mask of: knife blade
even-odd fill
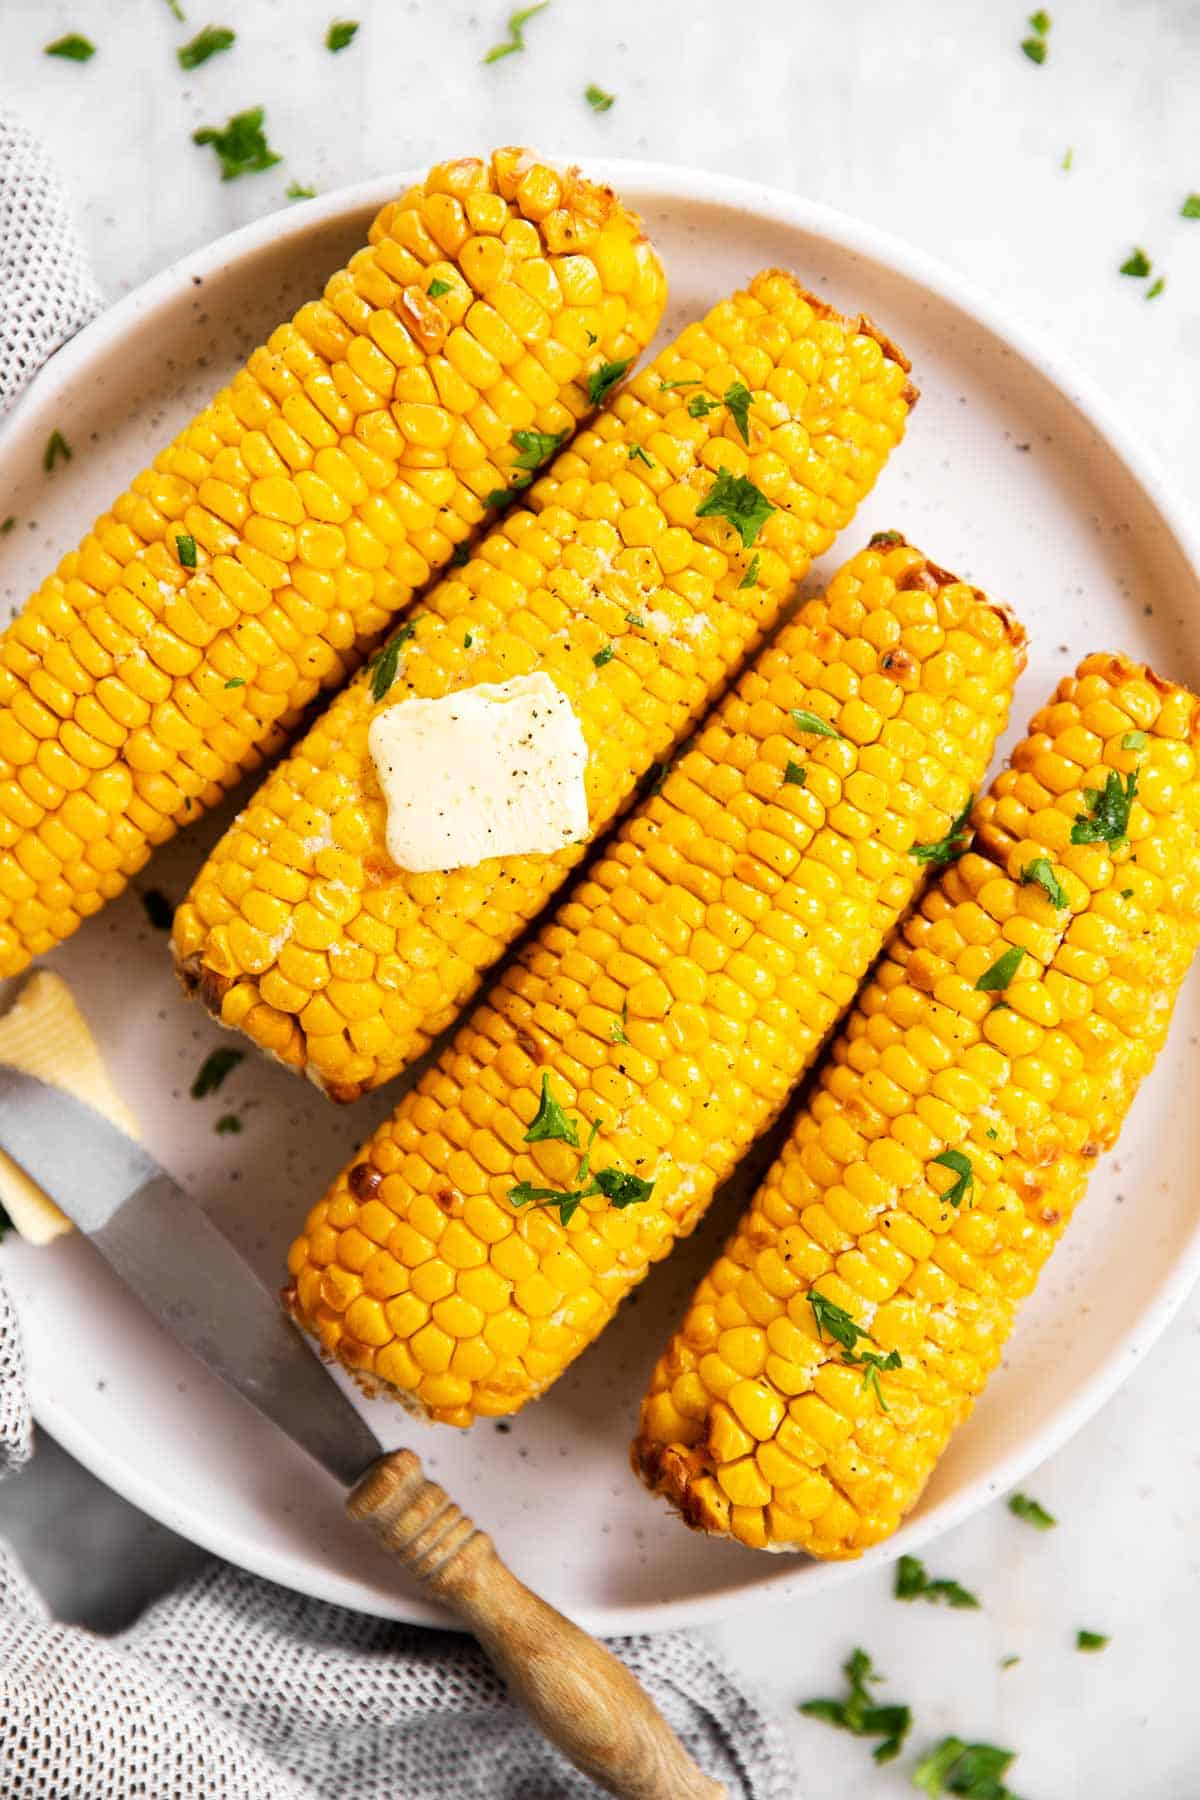
[[[184,1189],[150,1154],[85,1103],[17,1068],[0,1064],[0,1147],[61,1207],[163,1328],[347,1487],[354,1484],[381,1453],[378,1440],[287,1317],[278,1300]]]

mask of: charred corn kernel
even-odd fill
[[[698,1219],[716,1186],[777,1112],[925,875],[911,847],[947,829],[984,773],[1023,658],[1023,635],[1002,610],[939,571],[923,588],[930,658],[952,628],[963,667],[952,694],[940,693],[923,731],[896,715],[880,727],[885,748],[903,748],[873,798],[869,823],[845,836],[807,786],[785,780],[789,760],[815,772],[837,758],[849,780],[866,750],[804,731],[803,720],[824,705],[833,724],[879,661],[877,619],[894,611],[929,565],[906,544],[867,549],[844,567],[824,597],[807,602],[701,727],[694,741],[460,1029],[453,1042],[346,1171],[291,1252],[292,1304],[298,1320],[319,1335],[325,1315],[309,1299],[307,1235],[329,1269],[326,1220],[387,1245],[412,1271],[413,1292],[438,1294],[432,1322],[470,1321],[493,1357],[485,1366],[451,1365],[472,1386],[468,1397],[445,1408],[422,1382],[417,1401],[446,1424],[512,1412],[545,1389],[599,1332],[624,1296]],[[689,1327],[660,1424],[702,1423],[709,1393],[721,1388],[720,1440],[740,1473],[711,1487],[734,1507],[761,1506],[771,1463],[756,1452],[787,1431],[791,1398],[809,1390],[822,1353],[804,1299],[807,1270],[783,1240],[743,1263],[728,1261]],[[595,1124],[594,1169],[615,1167],[654,1183],[651,1195],[621,1209],[589,1193],[564,1225],[558,1210],[513,1204],[516,1183],[570,1190],[582,1153],[560,1139],[527,1142],[544,1078],[582,1136]],[[858,1224],[925,1167],[914,1155],[882,1157],[872,1187],[844,1198]],[[347,1314],[337,1352],[351,1367],[387,1380],[377,1343],[355,1336]],[[879,1295],[892,1293],[908,1264],[887,1261],[886,1246],[865,1270],[847,1262],[841,1281],[860,1279]],[[791,873],[776,879],[749,846],[766,824],[796,850]],[[705,976],[696,946],[705,940],[736,943],[719,986]],[[822,1148],[827,1167],[864,1139],[848,1125]],[[417,1333],[403,1334],[395,1301],[384,1312],[419,1364]],[[361,1217],[367,1204],[394,1214],[391,1233]],[[912,694],[922,696],[923,659],[912,656]],[[799,1360],[804,1372],[793,1384],[775,1375]],[[853,1250],[853,1237],[839,1225],[836,1255]],[[833,1256],[820,1253],[810,1273],[828,1273]],[[480,1152],[460,1170],[460,1141]]]
[[[18,859],[33,841],[44,847],[29,907],[0,887],[0,975],[10,975],[76,928],[85,910],[75,862],[106,878],[90,884],[111,898],[151,852],[275,749],[319,690],[340,684],[372,639],[485,517],[487,496],[514,478],[526,432],[569,435],[589,409],[588,376],[607,362],[635,358],[656,330],[666,295],[661,268],[637,221],[606,188],[532,164],[562,189],[554,230],[545,229],[509,175],[510,152],[442,165],[377,216],[367,245],[261,349],[63,560],[0,640],[0,859]],[[125,830],[85,836],[77,850],[52,832],[69,794],[116,755],[140,775],[137,810],[119,802]],[[505,372],[453,362],[451,341],[477,342],[476,310],[511,293],[521,278],[520,332],[538,351]],[[562,229],[596,285],[592,344],[580,341],[579,310],[556,271]],[[291,1051],[271,1018],[291,1019],[296,998],[275,984],[256,1016],[280,1055]],[[430,217],[449,202],[464,220],[452,251],[439,242]],[[430,299],[431,263],[452,291]],[[426,385],[419,403],[401,391],[417,377]],[[38,754],[39,738],[57,749],[48,765]],[[480,201],[472,228],[462,207]]]
[[[238,1015],[249,1034],[338,1099],[349,1099],[393,1076],[418,1056],[474,992],[484,972],[537,913],[585,852],[580,844],[551,855],[496,857],[474,869],[413,876],[388,859],[385,811],[367,737],[378,707],[542,670],[567,694],[587,740],[590,833],[599,833],[631,798],[638,775],[665,755],[778,614],[795,580],[848,520],[898,438],[914,396],[899,352],[881,349],[866,322],[838,317],[784,275],[768,271],[692,325],[578,437],[462,570],[434,587],[398,653],[395,679],[379,700],[368,677],[350,686],[267,782],[261,799],[215,849],[177,915],[173,946],[184,980],[230,1023],[229,992],[249,988],[257,1005]],[[303,1005],[274,1010],[262,988],[269,964],[239,955],[223,872],[235,856],[252,871],[233,908],[240,917],[263,870],[281,862],[315,889],[334,815],[354,817],[359,864],[339,875],[338,927],[311,936],[306,906],[297,907],[294,943],[329,951],[370,894],[394,902],[394,950],[363,942],[363,971],[348,990],[323,980],[318,1014]],[[771,804],[746,796],[758,812],[746,849],[763,909],[800,854],[796,834],[816,830],[855,768],[861,741],[898,731],[902,749],[830,827],[862,846],[841,856],[842,869],[870,855],[871,826],[907,766],[914,828],[931,831],[943,813],[920,799],[931,774],[920,758],[924,729],[873,709],[869,734],[861,716],[858,669],[848,663],[839,690],[821,693],[817,710],[843,713],[844,737],[803,747],[823,779],[796,809],[795,788],[776,801],[779,773],[764,772]],[[740,989],[741,965],[725,965],[756,928],[750,896],[735,887],[705,898],[711,914],[692,966],[626,982],[632,1018],[665,1020],[675,999],[703,994],[705,973],[721,973],[708,1001],[744,1012],[765,1000],[769,976]],[[697,515],[722,473],[738,472],[768,495],[772,508],[749,550],[726,517]],[[923,628],[934,655],[961,637],[961,683],[978,687],[986,656],[979,639],[921,593]],[[750,447],[720,399],[736,375],[752,387]],[[712,390],[713,409],[697,420],[687,409],[692,382]],[[904,547],[891,586],[925,568],[919,554]],[[857,653],[868,676],[877,673],[875,647],[860,641]],[[881,854],[886,862],[910,828],[900,818]],[[355,1024],[381,1012],[387,1031],[356,1035]],[[779,380],[800,361],[807,375],[779,397]],[[782,770],[785,715],[772,708]],[[853,609],[830,630],[854,631]]]
[[[635,1467],[696,1529],[829,1558],[852,1557],[888,1536],[917,1501],[954,1428],[966,1418],[1002,1352],[1016,1314],[1080,1200],[1096,1156],[1115,1143],[1124,1116],[1165,1038],[1173,1000],[1200,939],[1200,700],[1119,656],[1093,654],[1062,682],[973,813],[974,847],[945,872],[895,936],[835,1045],[789,1140],[652,1376],[634,1449]],[[843,1308],[861,1333],[855,1351],[899,1354],[901,1366],[877,1371],[878,1394],[819,1325],[815,1294]],[[978,990],[978,975],[1014,947],[1011,927],[1034,903],[1047,920],[1006,986]],[[769,1416],[775,1422],[754,1456],[764,1496],[745,1478],[745,1444],[728,1430],[729,1409],[746,1389],[741,1422],[756,1435]],[[1078,879],[1045,911],[1030,865],[1071,857]],[[765,1322],[752,1275],[773,1254],[799,1278],[790,1295],[772,1291]],[[828,1492],[818,1505],[794,1508],[790,1497],[796,1464],[819,1474]],[[744,1379],[745,1352],[765,1323],[772,1354],[751,1381]],[[695,1354],[715,1306],[725,1326],[708,1355]],[[948,1104],[922,1122],[926,1089],[939,1090]],[[1109,788],[1109,815],[1098,819],[1096,796]]]

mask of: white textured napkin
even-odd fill
[[[494,1673],[470,1638],[381,1622],[299,1596],[215,1561],[118,1636],[107,1638],[53,1622],[10,1556],[0,1546],[0,1768],[6,1800],[326,1800],[583,1800],[599,1790],[568,1767],[511,1705]],[[50,354],[102,305],[56,178],[33,137],[0,112],[0,415]],[[797,1800],[781,1737],[738,1690],[698,1637],[667,1634],[613,1642],[705,1770],[728,1785],[730,1800]],[[28,1460],[32,1436],[16,1316],[0,1284],[0,1477]]]

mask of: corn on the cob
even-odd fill
[[[601,1329],[627,1292],[701,1215],[717,1184],[778,1111],[924,875],[915,846],[946,837],[987,765],[1023,655],[1022,632],[980,593],[933,569],[893,533],[853,559],[768,647],[532,945],[508,968],[447,1051],[312,1212],[290,1256],[295,1313],[343,1363],[394,1386],[437,1420],[465,1426],[478,1414],[510,1413],[545,1389]],[[579,1126],[530,1130],[541,1090]],[[557,1208],[515,1204],[510,1190],[524,1182],[560,1195]],[[569,1195],[593,1185],[578,1167],[586,1147],[601,1191],[572,1206]]]
[[[664,756],[777,616],[795,581],[848,521],[901,433],[913,397],[904,361],[864,320],[846,321],[774,270],[694,324],[565,451],[461,573],[444,579],[427,598],[382,705],[545,670],[573,704],[587,742],[590,834],[610,823],[653,760]],[[490,965],[537,913],[584,852],[582,843],[551,855],[506,856],[443,874],[412,874],[393,865],[385,852],[386,809],[366,742],[380,688],[368,675],[350,687],[274,775],[209,858],[175,920],[174,947],[183,975],[221,1019],[340,1099],[351,1099],[400,1071],[454,1018]],[[711,513],[726,488],[726,517]]]
[[[668,1497],[692,1526],[758,1547],[803,1549],[822,1558],[851,1557],[890,1534],[918,1498],[938,1457],[998,1361],[1015,1316],[1080,1199],[1095,1158],[1115,1142],[1124,1114],[1163,1041],[1176,991],[1200,938],[1200,701],[1118,656],[1092,655],[1061,685],[974,814],[975,847],[949,870],[897,935],[824,1067],[819,1085],[739,1229],[696,1294],[650,1385],[633,1454],[645,1481]]]
[[[342,679],[367,644],[485,515],[487,496],[510,480],[528,434],[568,434],[589,408],[588,380],[644,348],[661,318],[666,280],[637,220],[607,190],[508,150],[444,164],[377,216],[365,248],[258,351],[227,387],[131,485],[33,597],[0,641],[0,974],[9,975],[65,937],[120,890],[151,852],[279,744],[312,696]]]

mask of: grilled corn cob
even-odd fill
[[[1119,656],[1091,655],[1062,683],[974,814],[975,841],[898,933],[824,1066],[819,1085],[736,1234],[698,1290],[644,1400],[634,1465],[695,1527],[763,1548],[800,1548],[823,1558],[853,1557],[897,1528],[1000,1357],[1019,1303],[1030,1291],[1164,1040],[1174,997],[1200,937],[1200,701]]]
[[[221,1019],[340,1099],[351,1099],[400,1071],[454,1018],[487,968],[531,920],[584,853],[583,843],[550,855],[503,856],[448,873],[412,874],[393,865],[385,850],[386,809],[366,742],[373,717],[400,697],[427,697],[542,670],[567,694],[587,739],[589,833],[598,833],[630,797],[639,777],[677,741],[779,612],[795,581],[851,517],[901,433],[914,395],[903,358],[864,320],[846,321],[774,270],[691,326],[568,448],[460,573],[445,578],[426,599],[389,686],[368,674],[343,693],[217,846],[176,918],[173,943],[182,974]]]
[[[344,1364],[393,1386],[438,1421],[467,1426],[477,1414],[509,1414],[545,1389],[604,1326],[622,1298],[700,1217],[717,1184],[780,1108],[924,875],[917,847],[946,837],[987,765],[1023,655],[1023,635],[1004,612],[890,535],[853,559],[762,654],[538,937],[505,972],[438,1062],[311,1212],[290,1256],[294,1313]]]
[[[637,221],[607,190],[508,150],[440,165],[374,220],[368,245],[250,359],[244,369],[127,490],[33,597],[0,640],[0,974],[9,975],[65,937],[120,890],[151,852],[282,742],[304,704],[344,677],[366,645],[484,516],[487,496],[510,480],[529,438],[569,433],[589,407],[588,385],[610,361],[633,358],[655,332],[666,296],[663,272]]]

